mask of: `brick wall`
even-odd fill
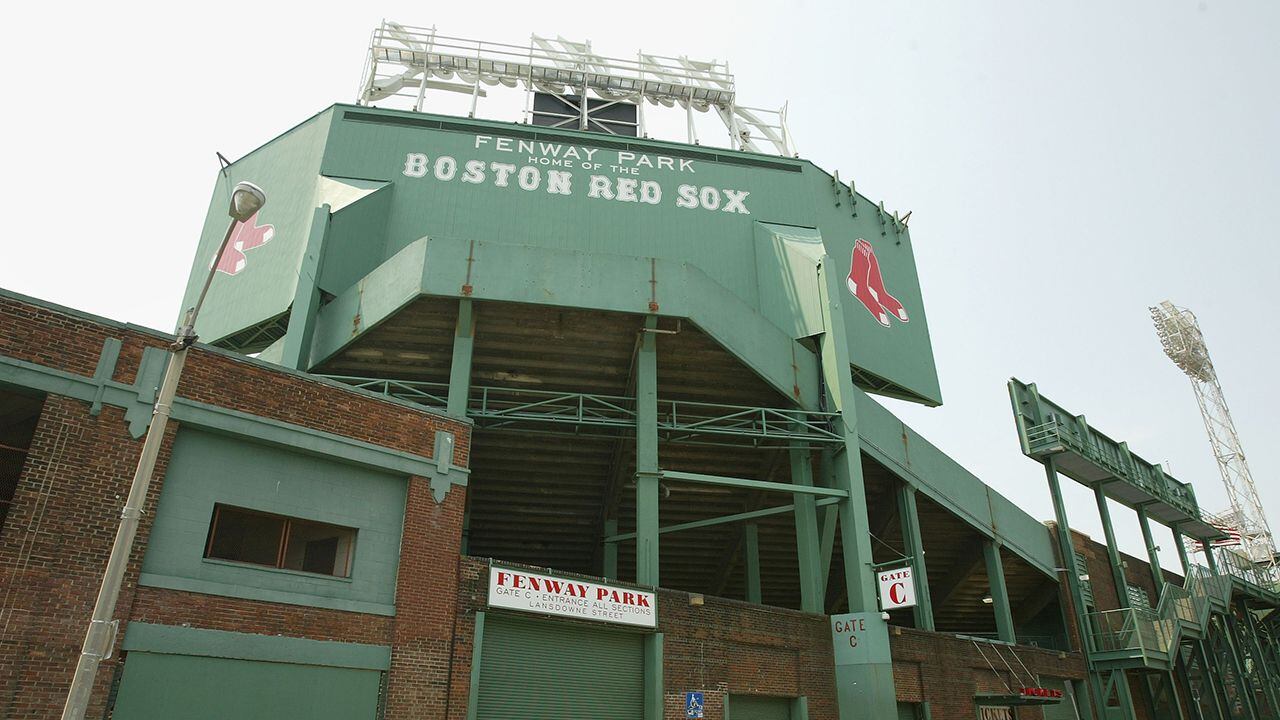
[[[703,606],[690,605],[688,593],[659,589],[659,631],[664,634],[665,717],[671,720],[683,718],[683,694],[687,691],[704,691],[706,720],[722,720],[725,694],[754,694],[792,697],[807,696],[811,720],[835,720],[838,716],[831,640],[827,617],[706,596]],[[995,674],[972,642],[952,635],[893,627],[890,636],[895,684],[900,702],[931,701],[934,720],[972,720],[975,714],[973,699],[977,692],[1005,692],[1005,684],[1014,687],[1031,682],[1025,669],[1045,677],[1077,679],[1084,678],[1084,663],[1080,654],[1016,647],[1016,658],[1005,646],[1002,661],[988,644],[982,647],[999,672]],[[485,610],[487,598],[487,560],[463,557],[460,566],[458,623],[454,641],[453,720],[462,719],[468,693],[475,611]],[[1018,717],[1033,720],[1042,717],[1039,709],[1023,709]],[[1016,668],[1016,676],[1009,673],[1004,662]]]
[[[88,403],[52,394],[46,399],[0,540],[0,718],[46,718],[59,717],[141,445],[128,434],[123,410],[106,405],[98,416],[90,415]],[[407,607],[397,618],[139,587],[136,583],[177,422],[169,424],[117,607],[122,639],[128,619],[203,628],[401,646],[391,665],[388,706],[405,709],[404,716],[444,716],[429,709],[447,697],[449,643],[464,492],[453,487],[443,505],[434,502],[427,480],[410,478],[401,569],[397,582],[397,603]],[[190,352],[178,396],[319,430],[430,458],[437,428],[455,433],[455,465],[468,465],[469,425],[212,350],[196,348]],[[113,337],[124,341],[114,380],[131,384],[144,347],[166,347],[165,337],[135,328],[109,325],[75,314],[0,296],[0,355],[84,376],[92,376],[104,340]],[[107,691],[120,657],[102,663],[87,717],[103,716]]]

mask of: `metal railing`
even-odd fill
[[[1027,444],[1032,455],[1068,451],[1078,454],[1116,477],[1144,490],[1150,494],[1196,518],[1200,517],[1198,506],[1185,487],[1130,459],[1120,446],[1107,442],[1101,442],[1095,437],[1085,435],[1075,423],[1054,417],[1046,422],[1027,428]]]
[[[685,401],[658,400],[658,430],[669,440],[681,441],[708,436],[743,438],[755,441],[839,444],[844,442],[844,436],[835,430],[839,413],[783,408],[741,406]],[[466,413],[481,427],[490,428],[552,424],[613,428],[633,428],[636,421],[635,397],[492,387],[471,387],[468,395]],[[447,407],[448,384],[444,383],[337,375],[320,375],[325,378],[438,410]]]
[[[1120,654],[1124,656],[1168,663],[1173,661],[1183,634],[1190,632],[1203,633],[1207,631],[1212,611],[1226,612],[1230,605],[1232,586],[1230,577],[1213,573],[1201,566],[1193,566],[1182,588],[1167,582],[1156,608],[1133,608],[1101,611],[1088,614],[1088,625],[1094,652]]]

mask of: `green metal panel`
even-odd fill
[[[791,716],[792,698],[739,694],[730,694],[729,699],[733,720],[790,720]]]
[[[269,200],[256,217],[257,225],[272,225],[272,238],[258,247],[244,250],[244,266],[236,275],[217,273],[195,329],[205,341],[213,341],[283,313],[293,300],[302,258],[317,200],[317,181],[332,116],[326,109],[231,165],[225,172],[215,175],[215,187],[178,317],[195,301],[230,220],[227,214],[231,190],[238,181],[249,180],[262,187]]]
[[[883,378],[888,391],[934,405],[941,401],[909,233],[894,218],[808,162],[646,140],[606,138],[590,133],[337,105],[234,165],[234,179],[263,177],[270,200],[262,216],[275,224],[278,236],[304,230],[309,218],[270,214],[290,210],[301,201],[313,208],[326,196],[318,176],[390,184],[335,215],[342,239],[329,244],[336,262],[325,262],[321,286],[339,295],[377,265],[421,239],[517,246],[543,257],[622,255],[693,268],[757,313],[772,317],[789,338],[811,321],[817,296],[787,298],[776,293],[787,278],[769,248],[757,244],[757,223],[808,228],[833,258],[843,288],[857,238],[872,245],[888,292],[902,301],[908,320],[893,319],[889,328],[855,302],[843,320],[854,341],[852,357],[867,378]],[[574,262],[477,262],[462,266],[446,263],[451,280],[447,294],[457,294],[471,270],[476,274],[475,297],[491,299],[484,286],[525,287],[548,303],[599,308],[592,293],[577,287],[583,276]],[[211,301],[203,327],[246,326],[271,316],[245,300],[251,268],[235,278],[219,278],[219,285],[235,286],[235,302]],[[676,276],[659,277],[655,298],[642,286],[639,311],[654,298],[666,314],[669,296],[684,292]],[[278,280],[296,275],[300,240],[288,240],[292,255],[270,265]],[[746,325],[732,322],[723,330],[747,358],[759,350],[739,335]],[[290,174],[285,184],[268,162],[277,156]],[[216,196],[209,224],[215,227],[224,199]],[[260,302],[282,312],[281,299]],[[299,149],[309,150],[305,167],[298,162]],[[695,322],[703,304],[690,302]]]
[[[919,720],[918,709],[919,705],[915,703],[898,702],[897,707],[897,720]]]
[[[199,656],[309,665],[320,665],[384,671],[390,668],[391,646],[363,644],[255,634],[156,624],[133,621],[128,624],[121,648],[127,652],[138,651],[162,654]]]
[[[306,718],[310,720],[373,720],[377,713],[380,672],[371,670],[132,651],[127,656],[114,715],[115,720],[168,720],[172,718],[195,720]]]
[[[1069,683],[1060,679],[1042,677],[1039,682],[1040,686],[1049,689],[1058,690],[1063,693],[1062,700],[1056,703],[1040,706],[1045,720],[1078,720],[1074,705],[1072,690]]]
[[[642,647],[643,635],[611,629],[553,622],[519,619],[488,613],[485,620],[476,716],[477,720],[561,720],[572,717],[587,717],[605,720],[640,720],[643,713],[644,664]]]
[[[143,563],[141,583],[216,594],[391,615],[408,479],[187,428],[179,430],[157,507],[155,521]],[[216,502],[355,528],[357,532],[351,577],[346,579],[203,559],[210,521]]]

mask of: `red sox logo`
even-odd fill
[[[244,269],[247,263],[246,251],[262,246],[269,242],[274,237],[274,225],[257,225],[257,212],[247,220],[237,224],[216,267],[217,271],[231,275],[236,275]]]
[[[852,255],[850,272],[847,281],[848,289],[882,326],[890,327],[889,314],[893,315],[904,323],[909,321],[908,315],[903,305],[886,290],[878,262],[871,244],[864,239],[858,238],[855,243]]]

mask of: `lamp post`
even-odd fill
[[[253,216],[266,202],[265,193],[252,183],[242,182],[234,187],[228,212],[231,221],[196,302],[187,312],[170,351],[166,370],[127,499],[121,514],[118,528],[62,716],[63,720],[83,720],[98,668],[102,660],[110,656],[119,626],[113,615],[174,398],[189,348],[196,340],[194,324],[227,245],[236,227]]]

